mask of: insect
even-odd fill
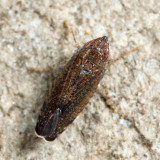
[[[43,137],[48,141],[53,141],[59,134],[63,132],[68,125],[72,123],[79,113],[83,110],[87,103],[94,93],[100,81],[103,77],[105,73],[107,62],[108,64],[109,52],[109,47],[108,38],[105,36],[92,40],[88,42],[80,49],[74,54],[70,60],[66,65],[58,77],[55,81],[52,87],[49,91],[47,96],[43,104],[40,115],[39,115],[37,124],[35,129],[37,135]]]

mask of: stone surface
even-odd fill
[[[160,69],[160,2],[156,0],[131,1],[127,0],[121,1],[103,1],[97,0],[93,1],[79,0],[43,0],[39,1],[27,0],[21,1],[15,0],[9,1],[1,0],[0,3],[0,159],[4,160],[13,159],[21,159],[34,160],[38,159],[71,160],[113,160],[117,159],[126,160],[158,160],[160,156]],[[80,45],[92,39],[106,35],[109,37],[110,47],[110,55],[111,59],[116,59],[120,54],[138,47],[140,51],[135,51],[119,61],[112,63],[100,84],[95,94],[84,110],[70,126],[53,142],[46,142],[42,139],[36,137],[34,130],[39,112],[43,102],[45,95],[53,80],[58,74],[60,70],[63,66],[73,54],[76,49],[76,44],[68,27],[64,25],[66,21],[71,24],[74,31],[78,45]],[[118,112],[112,110],[108,105],[112,101]],[[53,70],[48,72],[37,72],[53,66]]]

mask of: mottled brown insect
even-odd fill
[[[105,35],[104,37],[98,38],[88,42],[79,50],[75,53],[71,59],[64,68],[56,80],[47,97],[45,101],[41,110],[41,114],[39,116],[37,124],[35,129],[38,136],[42,136],[48,141],[52,141],[56,138],[58,134],[62,133],[67,126],[72,123],[77,116],[83,109],[93,94],[96,89],[98,84],[104,75],[109,55],[109,48],[108,39]]]

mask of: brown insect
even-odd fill
[[[84,108],[87,103],[92,96],[98,85],[98,84],[103,77],[105,73],[106,65],[108,61],[109,53],[109,46],[108,39],[105,35],[104,37],[98,38],[88,42],[79,50],[73,56],[64,68],[55,82],[53,86],[50,90],[41,110],[35,130],[38,136],[42,136],[48,141],[53,141],[59,134],[63,132],[66,127],[73,122],[73,121],[77,116]]]

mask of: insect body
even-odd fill
[[[50,90],[41,110],[36,127],[36,132],[38,136],[42,136],[48,141],[52,141],[56,138],[58,134],[62,133],[67,126],[72,123],[77,116],[83,109],[93,94],[96,89],[98,84],[104,75],[105,74],[105,70],[109,55],[109,48],[108,39],[105,35],[104,37],[98,38],[88,42],[78,51],[73,56],[64,68],[56,80],[54,84]]]

